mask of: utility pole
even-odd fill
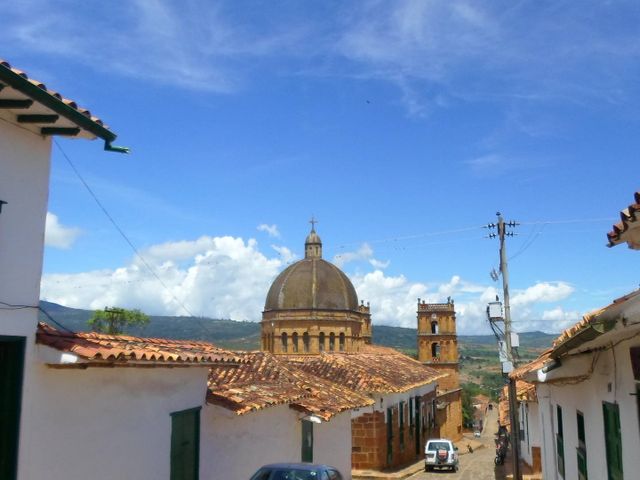
[[[514,370],[516,366],[516,360],[513,352],[509,292],[509,279],[505,238],[508,236],[513,236],[513,233],[505,231],[507,227],[514,227],[519,224],[513,221],[505,222],[500,212],[497,212],[498,220],[497,224],[489,224],[488,228],[497,228],[497,233],[488,234],[490,238],[494,238],[498,236],[500,243],[500,269],[502,277],[503,287],[504,313],[504,322],[505,326],[504,331],[507,361],[509,362]],[[517,407],[517,399],[516,380],[509,378],[508,394],[509,400],[510,423],[511,427],[510,437],[512,450],[513,476],[514,480],[522,480],[519,461],[520,455],[519,421]]]

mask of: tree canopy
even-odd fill
[[[126,327],[135,326],[145,327],[149,322],[149,316],[137,309],[130,310],[122,308],[112,307],[105,307],[105,310],[96,310],[87,322],[90,328],[94,331],[113,335],[122,334]]]

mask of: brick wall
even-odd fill
[[[400,466],[412,463],[423,457],[425,439],[432,437],[434,431],[430,426],[428,420],[428,412],[435,397],[435,393],[430,393],[421,397],[420,406],[421,404],[420,422],[416,429],[416,416],[414,411],[414,419],[410,419],[411,409],[408,402],[404,402],[403,411],[403,427],[401,435],[400,408],[399,404],[391,405],[392,417],[392,428],[391,455],[388,455],[387,431],[387,410],[365,413],[352,420],[352,468],[358,470],[381,470]],[[419,434],[416,445],[416,438]]]
[[[353,419],[351,424],[352,432],[352,469],[372,469],[381,468],[386,463],[386,426],[383,412],[374,412],[372,413],[366,413],[357,418]]]
[[[436,408],[436,420],[438,428],[438,437],[443,438],[447,438],[453,441],[457,441],[462,438],[462,419],[461,390],[454,390],[438,396],[436,401],[442,408]]]

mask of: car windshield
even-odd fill
[[[429,442],[427,448],[427,450],[431,451],[444,450],[449,450],[449,444],[446,442]]]
[[[255,474],[250,480],[318,480],[318,473],[315,471],[304,470],[292,468],[285,468],[273,470],[271,469],[262,469]]]

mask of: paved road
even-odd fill
[[[485,444],[484,448],[477,449],[472,453],[467,453],[460,456],[460,463],[458,472],[454,473],[449,471],[436,471],[427,473],[423,471],[409,477],[409,480],[425,480],[429,479],[450,480],[491,480],[502,479],[502,467],[494,467],[495,450],[494,435],[497,429],[497,412],[495,408],[489,412],[485,429],[480,439],[481,442]],[[467,447],[463,440],[456,444],[461,451]]]

